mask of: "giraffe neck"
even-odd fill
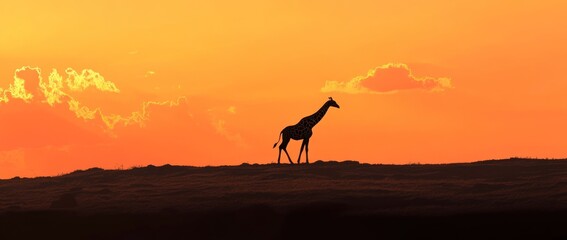
[[[314,126],[323,118],[327,111],[329,107],[328,104],[324,104],[318,111],[311,115],[306,118],[308,118],[307,125],[311,128]]]

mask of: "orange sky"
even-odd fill
[[[331,109],[315,128],[310,143],[310,159],[341,160],[352,159],[370,163],[435,163],[462,162],[515,156],[560,158],[567,156],[564,125],[567,121],[567,82],[564,77],[567,52],[567,19],[563,16],[567,5],[564,1],[242,1],[78,1],[64,0],[42,1],[19,0],[0,2],[0,177],[54,175],[91,167],[126,168],[150,164],[217,165],[248,163],[269,163],[277,161],[277,150],[271,148],[283,128],[314,112],[331,96],[340,104],[341,109]],[[295,162],[301,143],[292,141],[288,149]],[[49,89],[60,102],[48,100],[45,90]],[[116,125],[105,123],[104,119],[117,119]]]

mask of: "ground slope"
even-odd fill
[[[170,238],[193,239],[259,239],[336,238],[400,239],[422,237],[451,238],[510,238],[515,237],[556,238],[567,237],[564,227],[567,215],[567,160],[508,159],[458,164],[426,165],[380,165],[360,164],[354,161],[336,162],[318,162],[308,165],[248,165],[216,167],[154,166],[124,170],[89,169],[60,176],[28,179],[18,178],[0,181],[0,239],[36,237],[51,235],[61,238],[102,239],[159,239]]]

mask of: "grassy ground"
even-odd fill
[[[567,214],[567,160],[510,159],[461,164],[427,165],[372,165],[353,162],[318,162],[308,165],[247,165],[219,167],[151,166],[126,170],[90,169],[56,177],[0,180],[0,239],[59,237],[65,239],[296,239],[307,238],[316,239],[331,238],[400,239],[429,237],[452,239],[566,238],[565,221]]]

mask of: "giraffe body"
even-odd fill
[[[303,140],[300,151],[297,163],[300,164],[301,155],[304,149],[306,153],[306,163],[309,163],[308,158],[308,153],[309,139],[313,134],[312,129],[324,116],[329,108],[329,107],[333,107],[340,108],[338,104],[330,97],[329,100],[315,113],[309,116],[303,118],[295,125],[288,126],[283,129],[280,133],[280,138],[283,140],[279,147],[278,164],[280,164],[280,160],[282,149],[288,157],[288,159],[292,165],[293,163],[286,149],[288,144],[291,139],[296,140]],[[278,141],[274,145],[274,149],[280,140],[279,138]]]

